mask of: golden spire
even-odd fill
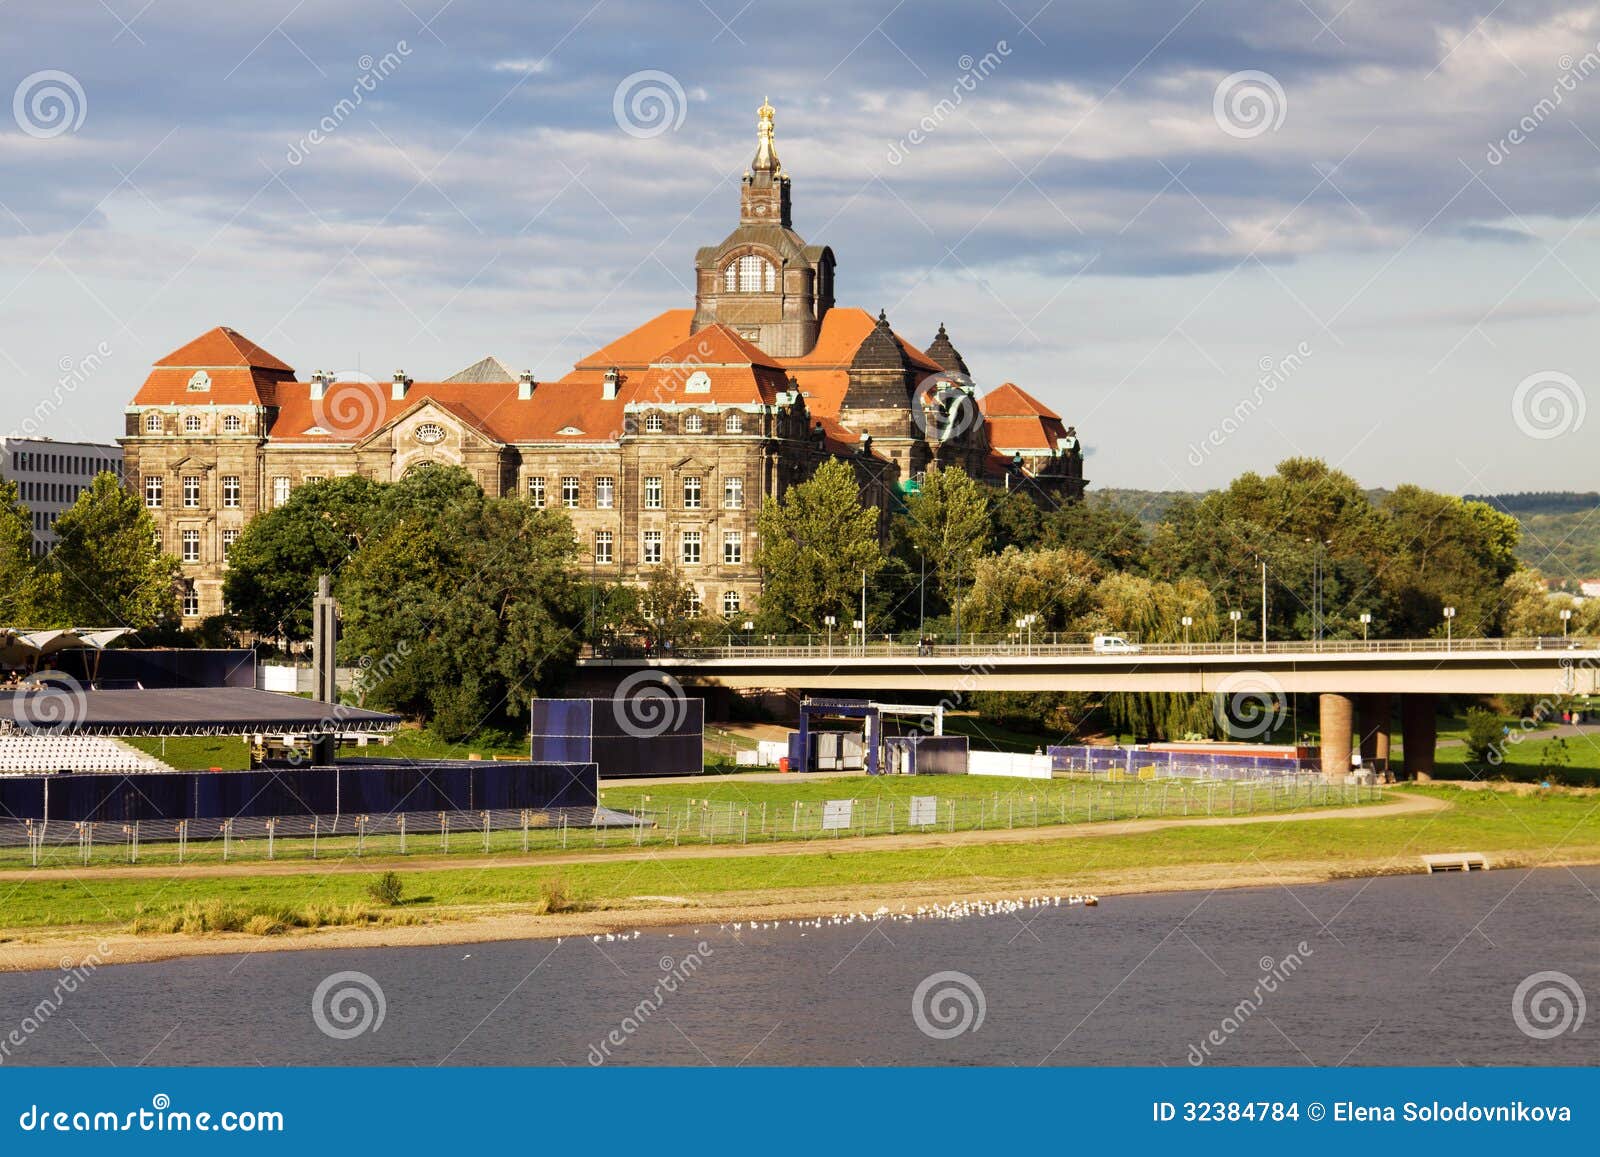
[[[753,172],[767,172],[778,174],[781,168],[774,144],[774,116],[775,112],[768,99],[764,98],[763,104],[758,111],[758,150],[751,167]]]

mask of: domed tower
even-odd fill
[[[775,144],[774,109],[765,100],[758,112],[758,144],[756,154],[741,182],[740,224],[717,246],[702,248],[696,255],[696,306],[692,329],[696,331],[715,323],[723,323],[773,357],[800,357],[810,352],[817,340],[823,316],[833,303],[834,255],[827,246],[809,246],[792,228],[790,176],[782,169]]]

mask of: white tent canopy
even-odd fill
[[[0,663],[8,666],[34,668],[42,658],[57,652],[70,649],[103,649],[114,641],[130,633],[130,628],[89,628],[33,629],[0,627]]]

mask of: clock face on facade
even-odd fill
[[[415,429],[414,436],[417,442],[426,445],[432,445],[443,441],[446,435],[445,429],[437,423],[428,422],[421,424]]]

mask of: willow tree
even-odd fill
[[[1196,579],[1182,579],[1170,583],[1119,573],[1108,576],[1096,589],[1097,613],[1101,625],[1109,632],[1115,632],[1143,643],[1213,642],[1220,637],[1220,615],[1210,591]],[[1191,734],[1211,735],[1218,731],[1210,696],[1183,692],[1108,693],[1105,706],[1115,726],[1138,737],[1179,738]],[[1186,628],[1183,622],[1185,616],[1192,620]]]

